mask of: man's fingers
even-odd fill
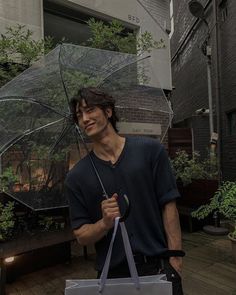
[[[119,210],[115,209],[107,209],[106,211],[106,208],[103,212],[103,215],[106,216],[110,216],[115,214],[119,214]]]
[[[117,193],[114,193],[111,198],[102,201],[101,206],[103,218],[103,220],[107,228],[109,228],[113,227],[115,218],[118,217],[120,217],[120,213],[119,206],[117,201],[118,195]]]
[[[119,211],[119,207],[115,206],[117,207],[114,207],[104,208],[104,212],[105,211],[113,213],[117,211],[118,213]]]
[[[115,193],[114,195],[112,197],[103,201],[102,202],[102,207],[106,208],[110,207],[110,208],[114,207],[118,207],[118,204],[116,199],[118,196],[116,193],[117,197],[115,195],[114,197]]]
[[[103,210],[107,209],[111,208],[109,209],[119,208],[118,204],[116,203],[108,203],[110,204],[104,203],[106,204],[102,204],[102,206]]]
[[[111,199],[115,199],[117,202],[118,196],[118,194],[116,193],[114,193],[111,198]]]

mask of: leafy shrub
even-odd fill
[[[199,207],[196,211],[192,212],[192,216],[198,219],[203,219],[213,212],[216,211],[218,212],[233,222],[235,226],[234,230],[231,234],[235,239],[236,237],[236,182],[228,181],[224,182],[223,182],[212,198],[209,204],[203,205]]]
[[[14,228],[15,223],[14,216],[14,202],[9,202],[5,204],[5,205],[0,202],[0,241],[3,241],[11,237],[13,228]]]
[[[208,158],[202,161],[200,158],[200,154],[196,152],[195,151],[192,158],[183,150],[180,151],[176,152],[176,156],[175,158],[171,160],[172,167],[177,180],[179,180],[182,182],[184,186],[191,183],[193,179],[216,179],[218,174],[216,157],[212,159]]]
[[[18,177],[15,174],[12,167],[8,167],[6,168],[5,168],[3,173],[0,176],[0,192],[10,188],[12,185],[18,181]]]

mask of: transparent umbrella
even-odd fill
[[[150,132],[151,135],[164,139],[172,117],[172,111],[161,87],[150,73],[149,58],[141,58],[131,54],[122,53],[66,44],[61,44],[28,69],[0,89],[0,141],[1,171],[2,175],[8,177],[11,172],[17,176],[3,188],[14,198],[34,210],[41,210],[68,206],[64,195],[63,188],[64,179],[68,169],[84,155],[84,151],[88,150],[87,139],[83,137],[78,127],[73,123],[69,104],[70,100],[82,87],[93,86],[98,87],[112,95],[116,100],[116,106],[120,120],[121,132],[125,133],[125,128],[143,123],[144,128],[150,128],[150,124],[161,127],[157,133]],[[105,189],[99,176],[99,171],[94,167],[104,193]]]

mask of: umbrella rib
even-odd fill
[[[146,59],[151,57],[150,55],[145,57],[144,57],[138,60],[133,61],[125,65],[120,67],[120,68],[109,74],[108,74],[98,86],[99,87],[100,87],[106,82],[106,78],[107,80],[108,78],[121,70],[122,70],[129,66],[139,62]]]
[[[37,104],[55,113],[59,115],[67,118],[68,116],[68,114],[64,112],[63,113],[56,110],[50,106],[44,103],[38,101],[32,98],[28,97],[9,96],[5,96],[1,98],[0,97],[0,102],[3,101],[5,102],[10,101],[25,101]]]
[[[68,125],[64,126],[59,136],[56,141],[52,146],[50,149],[50,153],[54,152],[53,151],[61,141],[66,135],[69,130],[71,129],[72,125]]]
[[[62,118],[58,120],[47,124],[43,126],[41,126],[32,130],[27,130],[22,134],[17,136],[11,140],[11,141],[4,145],[0,151],[0,157],[5,152],[13,145],[21,140],[22,138],[35,132],[48,127],[52,125],[56,124],[61,121],[65,119],[63,118]]]
[[[70,106],[69,102],[69,98],[67,90],[65,84],[64,80],[62,76],[62,68],[61,59],[61,55],[62,45],[60,45],[59,55],[58,60],[59,58],[59,68],[60,76],[62,84],[67,100],[69,106]]]
[[[149,108],[139,107],[133,108],[135,107],[125,106],[117,105],[116,108],[119,109],[134,109],[146,111],[155,112],[160,112],[170,114],[174,113],[173,112],[171,109],[171,111],[161,110],[162,109],[154,110]]]
[[[92,158],[88,148],[87,144],[86,144],[80,129],[78,125],[76,123],[75,126],[77,133],[79,136],[83,144],[90,161],[91,164],[93,168],[98,180],[103,192],[103,196],[107,199],[108,199],[108,195],[106,191],[105,187],[99,173],[97,168]]]

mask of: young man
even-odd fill
[[[182,294],[181,279],[182,257],[175,257],[160,259],[161,255],[168,250],[181,250],[181,231],[175,201],[179,196],[166,152],[163,146],[156,140],[144,137],[123,137],[118,135],[116,127],[117,117],[115,111],[115,105],[112,97],[96,88],[84,88],[72,99],[72,107],[76,121],[84,132],[91,140],[93,144],[93,148],[90,154],[104,184],[106,190],[111,198],[105,199],[101,188],[88,156],[79,161],[68,174],[65,184],[69,201],[71,221],[74,233],[81,245],[95,244],[97,255],[96,267],[98,271],[98,277],[101,273],[111,238],[115,218],[120,215],[119,203],[125,193],[131,204],[131,210],[125,222],[139,275],[151,275],[159,273],[166,273],[168,278],[173,284],[173,294]],[[110,278],[130,276],[120,233],[119,231],[114,244],[109,274]]]

